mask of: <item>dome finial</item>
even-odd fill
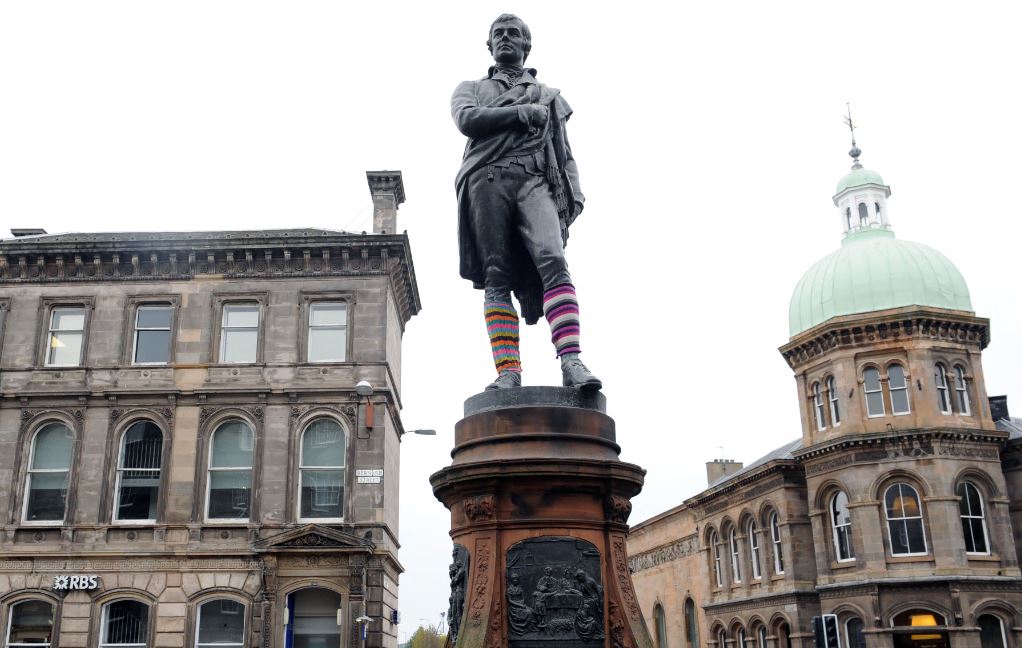
[[[853,158],[853,169],[860,169],[862,166],[858,159],[861,154],[861,150],[857,147],[854,134],[855,126],[852,120],[850,109],[850,104],[846,101],[847,114],[844,118],[845,124],[849,127],[851,134],[851,139],[852,147],[849,151],[849,155]]]

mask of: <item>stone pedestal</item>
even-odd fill
[[[435,496],[451,511],[451,535],[455,544],[451,601],[452,648],[652,648],[653,644],[640,612],[628,569],[625,540],[631,497],[641,492],[644,470],[620,461],[613,419],[606,415],[605,396],[566,388],[528,387],[481,393],[465,401],[465,416],[456,426],[452,464],[430,477]]]

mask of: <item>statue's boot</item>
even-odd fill
[[[585,390],[600,390],[602,387],[602,381],[597,377],[577,358],[577,354],[572,354],[576,357],[562,357],[561,365],[563,384],[566,387],[573,387]]]
[[[521,387],[521,371],[506,370],[500,372],[497,377],[493,382],[486,386],[485,391],[510,388]]]

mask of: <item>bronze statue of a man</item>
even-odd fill
[[[523,67],[531,47],[531,33],[523,21],[513,14],[503,14],[492,23],[487,44],[495,62],[484,79],[460,83],[452,98],[452,115],[459,130],[469,138],[456,183],[459,206],[460,275],[484,291],[484,314],[498,376],[487,390],[521,386],[521,364],[519,348],[519,317],[510,298],[514,291],[527,324],[534,324],[541,314],[546,317],[561,365],[564,385],[599,390],[603,384],[580,362],[578,303],[563,252],[570,225],[583,209],[584,197],[579,187],[577,168],[567,140],[565,125],[572,111],[558,91],[536,81],[536,70]]]

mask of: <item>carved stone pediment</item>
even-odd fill
[[[255,550],[260,553],[327,552],[362,553],[372,554],[375,549],[374,543],[369,539],[347,532],[315,524],[309,524],[263,539],[256,543]]]

